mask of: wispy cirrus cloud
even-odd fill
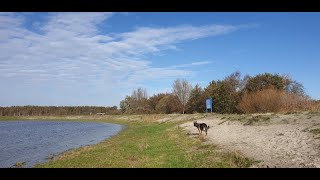
[[[200,65],[205,65],[213,63],[213,61],[198,61],[194,62],[186,64],[174,65],[170,67],[174,68],[187,67],[199,66]]]
[[[211,63],[210,61],[202,61],[165,67],[153,67],[152,62],[145,57],[146,55],[161,51],[168,49],[174,49],[176,44],[184,41],[188,41],[211,36],[216,36],[236,31],[240,27],[232,25],[214,25],[196,26],[188,25],[172,27],[163,27],[159,28],[141,27],[129,32],[115,34],[107,33],[98,28],[98,25],[105,22],[115,14],[111,13],[49,13],[48,21],[37,26],[39,32],[28,30],[23,24],[25,20],[24,16],[20,14],[8,13],[0,13],[0,78],[2,83],[9,82],[14,82],[22,84],[30,84],[36,86],[40,83],[52,87],[69,86],[67,87],[91,86],[97,88],[103,88],[112,91],[117,88],[131,88],[147,80],[163,79],[191,75],[193,71],[184,69],[189,67],[203,65]],[[117,102],[119,98],[112,101]]]
[[[221,35],[222,34],[229,33],[236,30],[237,28],[236,26],[228,25],[212,25],[208,26],[202,26],[198,27],[188,26],[181,26],[165,28],[153,28],[143,27],[139,28],[132,32],[123,33],[118,36],[122,39],[119,41],[110,43],[109,45],[122,53],[126,52],[124,53],[131,55],[136,55],[159,51],[163,49],[176,47],[173,45],[182,41],[193,40],[209,36]]]

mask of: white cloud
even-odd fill
[[[171,66],[172,68],[185,67],[191,67],[196,66],[210,64],[214,62],[211,61],[196,61],[198,62],[193,62],[188,64],[184,64]]]
[[[89,12],[79,12],[77,13],[73,12],[70,12],[66,13],[52,13],[50,16],[49,22],[41,29],[47,32],[47,34],[53,34],[58,33],[55,35],[60,35],[60,34],[64,35],[63,32],[67,33],[68,32],[75,35],[82,36],[88,36],[97,34],[99,32],[97,28],[95,27],[100,23],[101,23],[108,18],[111,17],[112,13]]]
[[[189,70],[183,70],[178,68],[209,64],[209,61],[203,61],[167,67],[152,67],[151,60],[145,60],[145,55],[167,49],[174,49],[176,44],[184,41],[219,35],[232,32],[239,28],[236,26],[228,25],[188,26],[183,26],[160,28],[141,27],[129,32],[117,34],[112,34],[104,33],[98,29],[98,25],[105,21],[113,15],[112,13],[51,13],[47,23],[35,26],[39,28],[41,34],[29,30],[23,26],[24,16],[10,13],[0,13],[0,82],[3,83],[16,79],[14,82],[22,84],[27,83],[34,83],[35,87],[39,83],[45,84],[49,87],[61,86],[63,85],[67,86],[90,85],[93,87],[105,88],[111,91],[120,87],[132,87],[147,80],[163,79],[191,75],[193,72]]]
[[[236,30],[237,28],[236,26],[228,25],[212,25],[210,26],[202,26],[198,27],[188,26],[183,26],[164,28],[154,28],[142,27],[132,32],[123,33],[119,35],[120,41],[113,42],[107,45],[107,47],[112,49],[116,52],[125,53],[129,55],[136,55],[159,51],[162,49],[170,48],[171,49],[176,47],[172,45],[187,40],[193,40],[209,36],[219,35],[231,32]]]

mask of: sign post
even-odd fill
[[[207,114],[209,108],[211,111],[212,114],[212,97],[208,98],[206,98],[206,112]]]

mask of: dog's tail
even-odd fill
[[[211,128],[209,127],[211,126],[207,126],[207,129]]]

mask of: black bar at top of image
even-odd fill
[[[64,11],[102,11],[125,12],[155,12],[163,12],[167,11],[174,12],[181,11],[188,12],[203,11],[226,12],[277,12],[318,11],[320,10],[320,6],[318,2],[314,0],[295,1],[279,0],[258,1],[256,0],[231,0],[227,1],[199,0],[129,0],[3,0],[1,4],[1,11],[23,11],[27,12]]]

